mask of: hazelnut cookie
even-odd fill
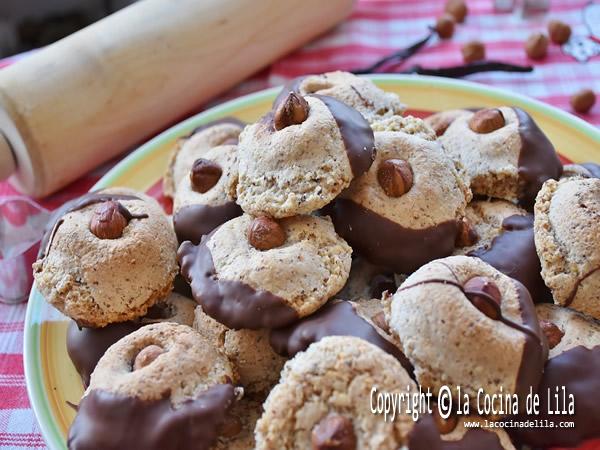
[[[207,314],[228,327],[236,329],[244,328],[253,329],[281,327],[314,312],[341,289],[347,280],[351,263],[351,248],[336,234],[330,219],[314,216],[296,216],[277,221],[263,216],[254,218],[247,214],[227,222],[205,237],[197,247],[186,241],[179,247],[178,256],[182,274],[191,285],[193,296]]]
[[[79,327],[72,319],[68,325],[66,341],[68,355],[80,376],[85,387],[89,385],[90,377],[97,363],[110,346],[125,336],[150,323],[171,322],[191,326],[194,319],[194,310],[196,303],[192,300],[176,293],[171,293],[164,299],[149,308],[145,316],[131,321],[110,324],[101,328],[93,328]]]
[[[513,428],[512,433],[517,442],[537,448],[564,447],[575,447],[586,440],[600,437],[598,422],[600,415],[600,352],[600,322],[573,310],[555,305],[536,305],[536,309],[542,329],[546,335],[550,347],[548,359],[538,392],[540,400],[538,419],[555,425],[544,428]],[[575,422],[575,426],[570,428],[560,427],[563,421]],[[569,411],[570,395],[573,395],[573,411]],[[519,420],[526,420],[532,418],[523,416]],[[565,410],[566,414],[555,412]]]
[[[189,176],[189,172],[192,168],[194,162],[199,158],[204,157],[204,153],[214,147],[223,146],[237,145],[239,135],[246,124],[234,118],[223,118],[198,127],[185,137],[178,139],[172,151],[168,167],[163,179],[163,193],[168,197],[174,197],[180,183],[185,178]]]
[[[541,263],[543,279],[552,292],[555,304],[567,306],[600,319],[600,179],[594,178],[585,179],[574,177],[564,179],[559,182],[550,180],[545,183],[537,198],[535,208],[535,243]]]
[[[548,351],[546,341],[539,326],[533,303],[527,291],[521,283],[505,275],[478,259],[464,256],[453,256],[431,262],[409,276],[386,305],[386,316],[392,333],[398,336],[404,353],[415,368],[415,376],[419,383],[437,393],[442,386],[449,386],[455,396],[455,386],[459,386],[470,398],[473,407],[477,408],[477,391],[482,388],[486,394],[517,394],[523,406],[530,387],[536,390],[541,378]]]
[[[256,123],[246,127],[240,136],[240,142],[238,147],[239,177],[237,188],[237,201],[245,212],[256,215],[264,214],[277,218],[310,213],[319,209],[331,202],[341,191],[349,186],[352,180],[367,171],[372,164],[375,152],[372,129],[360,113],[334,98],[320,95],[311,95],[304,97],[291,92],[276,108]]]
[[[469,180],[472,194],[504,199],[515,202],[528,210],[532,209],[538,191],[546,180],[560,178],[562,171],[562,166],[554,148],[551,143],[534,121],[526,112],[518,108],[501,107],[484,109],[473,112],[469,111],[455,118],[440,138],[445,149],[452,158],[461,163],[462,171]]]
[[[204,313],[201,306],[197,306],[195,312],[194,329],[207,338],[214,347],[220,349],[230,360],[239,376],[239,382],[244,388],[245,395],[249,395],[258,398],[264,398],[268,392],[277,382],[284,364],[287,358],[279,355],[272,349],[269,340],[268,329],[256,330],[244,329],[236,330],[228,328]]]
[[[313,344],[304,352],[299,353],[285,365],[279,384],[272,390],[264,404],[264,411],[255,428],[256,450],[329,449],[333,440],[342,449],[365,449],[396,450],[402,447],[412,426],[412,418],[403,411],[392,421],[385,421],[383,416],[372,413],[369,400],[373,387],[382,392],[413,392],[417,387],[396,359],[376,346],[356,337],[326,337]]]
[[[235,380],[234,371],[226,357],[207,343],[199,334],[190,327],[166,322],[146,326],[125,337],[110,347],[98,363],[92,375],[90,385],[80,403],[76,417],[69,431],[68,446],[70,450],[87,449],[105,449],[142,448],[148,450],[164,450],[186,448],[192,441],[195,448],[203,450],[211,449],[227,420],[227,415],[241,390],[232,384]]]
[[[445,155],[432,130],[419,119],[412,117],[393,117],[374,124],[375,132],[377,156],[369,171],[355,180],[349,188],[335,201],[333,215],[337,232],[352,245],[355,250],[374,264],[383,266],[396,273],[410,273],[431,260],[450,255],[453,251],[471,193],[457,172],[453,162]]]
[[[235,202],[237,180],[238,176],[237,159],[237,145],[227,145],[210,148],[202,153],[202,157],[195,160],[190,169],[187,176],[180,181],[174,198],[173,209],[173,224],[179,243],[188,240],[196,244],[200,242],[201,238],[223,223],[242,214],[242,210]]]
[[[348,72],[337,71],[316,75],[311,75],[295,78],[285,85],[273,104],[279,104],[291,91],[303,96],[311,94],[316,94],[330,96],[344,103],[360,112],[369,123],[378,119],[395,115],[402,115],[406,107],[396,94],[384,91],[376,86],[370,79],[357,76]]]
[[[113,188],[87,194],[61,207],[51,218],[47,233],[42,241],[38,259],[32,266],[37,287],[48,302],[82,326],[93,327],[103,327],[110,323],[127,321],[143,316],[150,307],[170,292],[178,269],[176,258],[177,242],[174,232],[164,212],[155,200],[143,194],[125,188]]]

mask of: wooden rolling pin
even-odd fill
[[[29,195],[44,196],[74,180],[94,167],[129,148],[286,53],[298,47],[339,22],[350,13],[353,0],[144,0],[122,10],[0,71],[0,180],[9,177],[15,186]]]

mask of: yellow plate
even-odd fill
[[[565,158],[576,162],[591,161],[600,162],[600,131],[589,124],[565,112],[537,101],[509,92],[469,82],[422,76],[381,75],[372,77],[375,82],[385,90],[397,93],[412,109],[420,112],[479,106],[490,107],[505,105],[518,106],[530,113]],[[26,380],[30,399],[45,439],[51,449],[65,449],[67,432],[75,413],[66,401],[77,404],[83,391],[80,380],[66,353],[66,318],[46,303],[34,286],[30,295],[25,325],[24,359]],[[112,186],[125,186],[157,195],[161,193],[157,187],[166,166],[170,148],[177,138],[188,133],[197,126],[225,116],[232,116],[244,121],[254,121],[268,110],[279,88],[273,88],[228,102],[182,122],[148,142],[126,158],[101,179],[94,189]]]

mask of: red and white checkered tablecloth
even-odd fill
[[[444,0],[408,0],[388,1],[373,0],[358,2],[351,17],[337,28],[304,48],[286,56],[249,80],[244,82],[213,103],[282,83],[289,78],[302,74],[363,67],[397,49],[407,46],[425,35],[427,28],[443,10]],[[558,18],[571,24],[575,34],[590,35],[583,21],[582,12],[589,0],[552,0],[550,13],[525,19],[518,13],[500,14],[493,11],[493,0],[468,0],[469,13],[466,23],[458,27],[453,39],[446,41],[434,41],[398,69],[407,68],[417,64],[427,67],[440,67],[461,64],[460,45],[472,39],[479,39],[486,43],[488,58],[519,64],[531,64],[523,51],[523,42],[532,31],[545,29],[548,18]],[[22,360],[25,304],[14,306],[0,304],[0,449],[46,448],[27,397]],[[600,56],[596,56],[584,63],[576,62],[571,56],[564,54],[558,46],[551,45],[547,59],[535,63],[535,71],[530,74],[491,73],[472,75],[468,79],[522,93],[568,110],[570,94],[582,88],[590,88],[600,94]],[[65,201],[85,192],[114,164],[116,160],[88,174],[61,191],[39,202],[46,208],[53,209]],[[581,117],[593,124],[600,125],[600,103],[590,113]],[[0,198],[18,194],[7,182],[0,183]],[[585,447],[589,450],[600,446]],[[0,66],[11,62],[3,61]],[[17,222],[20,213],[16,212]]]

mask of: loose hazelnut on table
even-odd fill
[[[447,13],[445,13],[437,19],[435,29],[440,38],[444,39],[448,39],[452,37],[454,33],[455,25],[455,21],[453,16]]]
[[[485,134],[490,133],[504,127],[505,121],[503,114],[499,109],[493,108],[487,108],[475,112],[468,122],[469,128],[476,133]]]
[[[319,422],[312,431],[312,450],[352,450],[356,449],[357,442],[353,426],[352,421],[346,417],[332,413]]]
[[[594,92],[590,89],[582,89],[573,95],[570,100],[570,103],[573,110],[579,113],[585,113],[589,112],[594,105],[596,101],[596,96]]]
[[[286,239],[285,231],[277,221],[269,217],[261,216],[256,218],[250,223],[247,234],[248,241],[253,247],[259,250],[269,250],[280,246],[284,244]]]
[[[467,281],[463,287],[465,294],[472,304],[484,314],[492,319],[496,320],[500,317],[499,308],[502,298],[499,289],[491,278],[480,276],[476,276]]]
[[[309,109],[309,104],[302,96],[291,91],[286,98],[278,105],[274,113],[273,122],[276,130],[280,130],[292,125],[303,123],[308,117]]]
[[[200,193],[204,193],[208,191],[216,185],[222,174],[222,169],[216,162],[201,158],[194,161],[190,174],[191,185],[193,190]]]
[[[559,344],[561,340],[564,335],[564,333],[557,325],[550,321],[540,320],[540,327],[547,339],[550,350],[555,347]]]
[[[548,31],[550,39],[553,43],[561,45],[565,43],[569,40],[572,31],[570,26],[562,21],[556,20],[551,20],[548,24]]]
[[[535,32],[529,36],[525,43],[525,50],[529,58],[537,60],[542,59],[547,55],[547,51],[549,42],[548,37],[544,34],[540,32]]]
[[[89,225],[89,229],[94,235],[100,239],[116,239],[121,237],[125,228],[128,224],[128,220],[122,212],[121,210],[122,206],[117,201],[106,201],[97,206],[94,211]]]
[[[411,166],[407,161],[399,159],[389,159],[382,162],[378,168],[377,177],[380,185],[388,197],[399,197],[405,194],[411,189],[413,182],[413,175]]]
[[[465,63],[469,63],[485,59],[485,47],[483,43],[479,41],[474,40],[464,44],[461,50]]]
[[[445,7],[445,11],[454,17],[455,21],[459,23],[463,22],[468,12],[468,9],[464,0],[447,0]]]

